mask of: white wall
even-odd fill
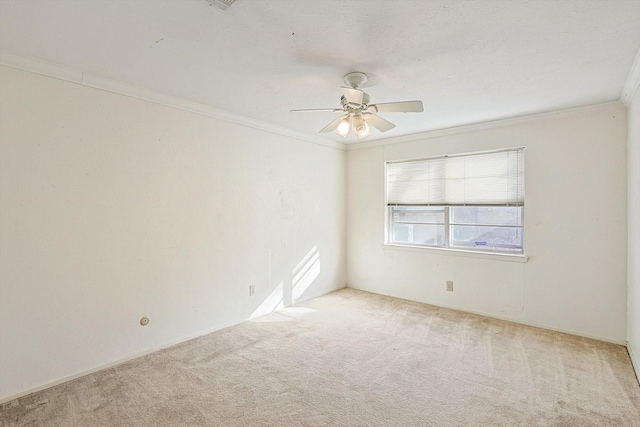
[[[348,286],[417,301],[482,313],[497,317],[622,343],[626,341],[627,261],[627,186],[626,155],[627,111],[620,102],[568,112],[553,114],[495,127],[401,143],[356,147],[348,152],[347,255]],[[527,263],[456,255],[442,251],[406,250],[384,247],[384,161],[495,149],[526,146],[525,251],[530,257]],[[454,292],[445,292],[445,280],[454,280]]]
[[[627,322],[628,326],[628,347],[633,360],[637,375],[640,380],[640,89],[630,103],[628,110],[628,212],[628,307],[627,312],[628,318]]]
[[[204,116],[13,69],[2,67],[0,77],[0,384],[0,401],[9,399],[70,377],[235,323],[282,305],[323,294],[345,286],[345,152]],[[150,316],[151,323],[144,328],[138,323],[142,315]],[[256,284],[256,295],[249,297],[249,284]]]

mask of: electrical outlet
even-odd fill
[[[253,284],[249,286],[249,296],[253,296],[255,293],[255,284],[254,286]]]
[[[446,291],[450,291],[453,292],[453,281],[446,281]]]

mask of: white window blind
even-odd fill
[[[387,178],[387,205],[509,205],[518,206],[524,204],[524,150],[519,148],[493,152],[440,157],[398,162],[388,162],[386,166]]]

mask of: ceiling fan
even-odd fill
[[[423,112],[423,104],[420,100],[372,104],[371,105],[369,95],[359,88],[368,81],[367,74],[360,72],[352,72],[344,75],[344,82],[349,87],[342,87],[343,91],[340,101],[342,108],[308,109],[291,110],[291,112],[338,112],[343,114],[323,128],[320,133],[333,131],[344,138],[348,135],[350,130],[361,139],[372,134],[370,125],[382,133],[394,128],[394,124],[377,115],[378,112]]]

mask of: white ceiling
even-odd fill
[[[225,12],[202,0],[63,0],[51,1],[1,0],[0,5],[0,50],[37,58],[218,108],[236,114],[313,135],[335,117],[335,113],[293,114],[290,109],[339,107],[343,74],[358,70],[370,74],[378,84],[366,90],[374,103],[419,99],[424,102],[425,113],[392,113],[380,114],[398,126],[385,134],[375,131],[370,140],[619,99],[640,45],[640,0],[473,1],[405,0],[239,0]],[[320,135],[336,141],[357,142],[352,135],[346,141],[332,133]]]

